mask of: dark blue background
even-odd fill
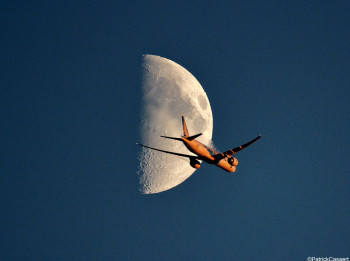
[[[346,1],[130,1],[6,1],[0,5],[1,86],[0,101],[1,124],[0,191],[0,260],[305,260],[309,256],[349,257],[350,244],[349,108],[350,76],[350,3]],[[229,174],[213,166],[204,165],[188,180],[172,190],[154,195],[143,195],[138,192],[137,157],[140,150],[134,143],[140,139],[141,79],[141,54],[155,54],[171,59],[188,69],[201,83],[211,103],[214,121],[213,142],[218,149],[226,150],[246,142],[261,133],[262,139],[236,156],[240,162],[237,173]]]

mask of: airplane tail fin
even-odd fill
[[[181,141],[183,141],[181,140],[183,139],[174,137],[164,136],[160,136],[164,138],[171,139]]]
[[[192,136],[189,136],[189,135],[186,123],[184,117],[183,113],[182,116],[183,131],[183,135],[182,137],[186,138],[186,139],[191,141],[192,140],[193,140],[198,137],[202,135],[202,133],[197,134]],[[161,136],[161,137],[175,140],[182,141],[182,139],[180,138],[165,136]]]
[[[193,140],[198,137],[202,135],[202,133],[197,134],[192,136],[189,136],[189,134],[186,123],[185,119],[183,114],[180,116],[182,116],[183,132],[183,137],[190,141]]]
[[[187,127],[183,113],[181,116],[182,116],[183,133],[183,137],[188,138],[189,136],[188,130]]]

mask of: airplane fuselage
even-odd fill
[[[198,169],[201,165],[199,160],[203,161],[209,164],[214,164],[219,167],[228,172],[235,172],[236,168],[238,164],[238,160],[231,156],[242,150],[256,141],[261,137],[261,135],[250,141],[242,145],[226,151],[221,153],[216,152],[216,151],[209,147],[196,140],[196,138],[202,135],[202,133],[197,134],[190,136],[187,127],[185,120],[182,114],[183,135],[179,138],[175,137],[163,136],[160,137],[180,141],[182,141],[188,150],[197,155],[196,156],[192,155],[185,154],[154,148],[144,145],[137,143],[139,145],[143,147],[165,153],[171,154],[177,156],[189,158],[191,167]]]
[[[236,168],[236,167],[231,165],[228,161],[228,158],[232,157],[230,156],[223,158],[225,159],[217,160],[215,159],[214,154],[218,154],[214,150],[206,146],[200,142],[196,140],[189,140],[184,137],[181,137],[181,139],[188,150],[195,154],[199,157],[199,159],[204,161],[209,164],[214,164],[228,172],[235,172]],[[212,154],[210,152],[211,150]]]

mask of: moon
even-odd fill
[[[182,153],[191,155],[182,142],[163,138],[160,135],[179,137],[183,134],[182,127],[181,114],[184,114],[190,136],[200,133],[204,134],[197,139],[202,143],[210,145],[212,136],[213,126],[212,112],[208,98],[202,87],[195,77],[183,67],[176,63],[170,60],[159,56],[151,55],[144,55],[142,67],[142,86],[143,92],[141,122],[141,136],[143,144],[157,148],[174,152]],[[156,151],[143,148],[139,156],[140,163],[138,172],[140,184],[139,188],[142,193],[147,194],[157,193],[168,190],[180,184],[188,178],[194,173],[195,169],[191,167],[187,158],[171,155]]]

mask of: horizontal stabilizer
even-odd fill
[[[194,135],[187,138],[187,139],[191,141],[192,140],[193,140],[202,135],[202,133],[200,133],[195,135]]]
[[[172,137],[164,136],[160,136],[164,138],[171,139],[181,141],[183,140],[180,138]]]
[[[187,140],[191,140],[189,141],[193,140],[202,135],[202,133],[201,133],[188,137],[183,137],[186,138]],[[182,141],[182,139],[180,138],[165,136],[161,136],[161,137],[169,139],[177,140],[178,141]]]

